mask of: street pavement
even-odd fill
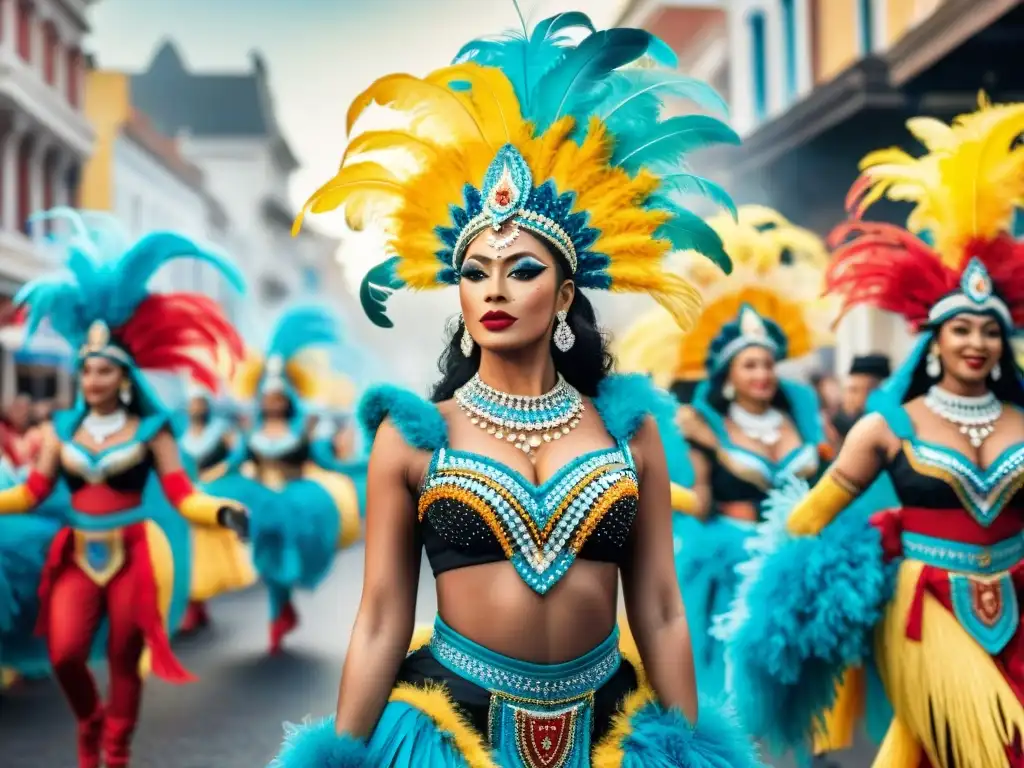
[[[359,600],[364,550],[359,546],[340,554],[330,578],[314,593],[297,596],[301,625],[286,641],[285,652],[273,658],[266,655],[267,609],[265,594],[259,587],[215,600],[211,605],[212,627],[199,636],[175,640],[175,647],[187,667],[200,678],[196,683],[175,687],[153,678],[147,681],[140,725],[135,742],[135,768],[264,768],[281,742],[282,723],[333,713],[342,663]],[[0,694],[0,764],[5,768],[75,768],[73,724],[66,706],[52,680],[27,682]],[[420,621],[431,622],[436,606],[432,576],[424,566],[416,615]],[[860,748],[835,761],[835,768],[868,768],[872,750]],[[794,768],[791,761],[776,761],[775,768]]]

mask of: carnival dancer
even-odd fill
[[[755,752],[724,714],[705,701],[698,709],[685,617],[672,563],[669,479],[654,413],[673,404],[643,376],[614,375],[584,287],[649,293],[685,324],[700,310],[696,288],[660,267],[672,248],[694,248],[728,264],[716,233],[667,196],[679,183],[700,189],[700,180],[679,175],[683,152],[714,141],[737,141],[729,127],[705,114],[659,119],[660,95],[687,95],[709,108],[722,105],[709,87],[663,68],[625,67],[649,54],[665,62],[665,45],[640,29],[595,30],[584,13],[564,13],[518,34],[467,44],[454,65],[425,76],[392,75],[376,82],[351,106],[350,124],[372,100],[406,111],[412,119],[407,129],[353,137],[338,175],[313,196],[308,206],[319,212],[344,204],[350,223],[361,224],[364,212],[384,212],[392,257],[368,273],[361,296],[371,320],[389,327],[383,301],[394,289],[458,286],[462,314],[441,360],[444,373],[429,402],[396,387],[377,387],[363,399],[358,414],[374,441],[371,456],[366,567],[361,606],[347,656],[336,717],[292,730],[275,765],[290,768],[369,766],[756,766]],[[422,541],[437,578],[439,616],[409,654]],[[621,650],[616,622],[619,574],[625,584],[628,621],[641,653]],[[412,172],[404,156],[386,164],[358,158],[363,151],[385,149],[416,160]],[[575,46],[565,32],[575,27],[590,34]]]
[[[747,558],[745,544],[760,517],[760,506],[770,489],[789,473],[813,478],[820,469],[825,441],[817,398],[811,386],[776,374],[777,362],[802,358],[830,340],[820,329],[827,328],[833,309],[819,300],[827,250],[818,236],[789,222],[777,212],[758,206],[743,206],[734,219],[724,213],[709,220],[736,266],[728,281],[708,272],[698,259],[681,266],[706,292],[704,312],[691,331],[675,341],[675,380],[700,380],[689,405],[679,409],[679,421],[691,448],[699,526],[692,526],[677,556],[677,571],[691,615],[700,616],[694,628],[698,681],[705,690],[719,692],[725,688],[724,648],[710,633],[714,616],[728,609],[736,584],[735,568]]]
[[[210,299],[190,294],[150,294],[144,286],[153,273],[170,259],[186,257],[209,262],[236,284],[241,279],[228,261],[173,233],[152,233],[129,246],[109,223],[68,209],[55,209],[36,218],[69,225],[71,233],[62,243],[67,252],[68,273],[32,281],[15,298],[27,308],[29,336],[44,319],[78,352],[80,393],[74,409],[56,415],[38,462],[25,483],[0,493],[0,514],[29,513],[48,497],[58,479],[69,486],[72,504],[65,512],[66,526],[55,537],[42,576],[37,631],[45,637],[53,669],[78,722],[79,768],[96,768],[102,759],[107,768],[127,767],[141,697],[140,659],[147,648],[153,673],[175,683],[192,679],[170,649],[165,621],[176,622],[175,602],[188,596],[188,550],[182,519],[163,514],[159,501],[145,489],[149,478],[158,478],[157,488],[181,514],[193,522],[245,531],[245,512],[237,505],[196,492],[183,469],[166,413],[141,370],[185,370],[214,387],[217,380],[216,364],[231,361],[241,352],[241,340]],[[110,682],[109,702],[102,706],[86,660],[103,623],[106,629]],[[152,562],[171,564],[176,569],[169,583],[164,583]]]
[[[246,588],[255,582],[256,575],[246,548],[232,532],[195,524],[192,528],[192,583],[189,603],[179,630],[185,633],[195,632],[209,625],[207,601],[221,594]],[[187,425],[179,439],[179,446],[191,469],[204,491],[216,496],[226,496],[225,489],[217,486],[229,467],[229,459],[237,444],[237,434],[230,416],[230,405],[208,388],[197,382],[190,382],[188,388]]]
[[[1022,764],[1021,737],[1024,726],[1024,656],[1019,613],[1024,557],[1020,489],[1024,479],[1024,387],[1008,340],[1024,321],[1024,247],[1007,232],[1015,209],[1024,199],[1024,104],[991,106],[983,99],[978,112],[957,118],[950,127],[929,117],[910,120],[907,127],[928,149],[920,159],[894,148],[869,154],[849,198],[853,218],[833,234],[838,246],[827,284],[849,306],[867,304],[901,314],[921,336],[908,358],[875,396],[875,411],[853,426],[835,463],[811,492],[795,486],[772,500],[772,510],[724,633],[737,702],[751,731],[786,746],[804,746],[817,733],[847,730],[863,713],[857,703],[865,675],[876,669],[895,714],[874,765],[891,768],[1003,768]],[[900,505],[869,519],[849,514],[850,504],[883,471],[891,478]],[[862,220],[864,208],[885,195],[915,203],[906,229]]]
[[[315,589],[328,574],[338,550],[358,540],[361,530],[358,495],[351,479],[327,467],[318,466],[311,448],[316,421],[315,413],[328,372],[309,360],[310,354],[341,342],[341,326],[334,314],[319,306],[297,306],[285,311],[274,326],[263,358],[248,357],[235,379],[235,395],[242,401],[254,404],[253,424],[230,459],[229,473],[217,485],[228,496],[243,501],[252,513],[252,552],[255,568],[268,590],[270,603],[269,652],[279,653],[284,637],[298,627],[298,615],[291,596],[295,589]]]

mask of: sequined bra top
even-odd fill
[[[73,440],[84,415],[73,411],[54,415],[54,427],[61,442],[60,461],[60,473],[72,494],[88,485],[107,485],[113,490],[125,493],[141,493],[154,467],[153,459],[149,444],[158,431],[166,426],[166,417],[162,415],[145,418],[141,420],[132,438],[96,452]]]
[[[186,431],[179,441],[180,448],[192,459],[198,469],[202,471],[221,463],[229,457],[230,451],[227,440],[230,425],[222,419],[213,419],[200,432]]]
[[[247,442],[247,451],[249,456],[257,462],[264,461],[273,461],[289,464],[299,465],[303,464],[308,460],[310,451],[309,441],[306,435],[301,431],[294,431],[281,435],[271,436],[262,431],[256,431],[249,435]]]
[[[683,411],[684,433],[692,448],[704,455],[710,467],[710,482],[712,499],[717,503],[747,502],[759,505],[784,476],[790,475],[810,481],[820,470],[820,462],[817,443],[802,433],[803,443],[777,460],[772,460],[758,453],[734,444],[730,439],[722,415],[709,407],[686,407]]]
[[[583,454],[558,470],[552,477],[538,485],[496,459],[448,447],[446,423],[436,407],[406,392],[385,386],[368,392],[359,412],[370,433],[388,415],[412,446],[434,451],[418,500],[419,534],[435,575],[462,567],[509,560],[524,581],[541,595],[556,584],[576,559],[620,563],[627,557],[629,540],[639,503],[638,474],[628,443],[654,407],[674,408],[668,396],[653,388],[644,376],[616,375],[603,380],[594,403],[616,445]]]
[[[904,407],[886,409],[883,413],[886,422],[901,441],[901,449],[886,466],[901,506],[940,510],[963,509],[982,527],[990,527],[1007,507],[1024,508],[1021,491],[1024,486],[1024,441],[1010,445],[984,470],[957,450],[935,443],[918,439]]]

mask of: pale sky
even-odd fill
[[[250,71],[249,51],[260,49],[267,63],[279,123],[303,168],[292,178],[291,195],[296,207],[317,187],[334,174],[345,145],[344,117],[351,100],[375,79],[392,72],[424,73],[447,64],[466,41],[519,26],[512,0],[172,0],[99,0],[91,10],[93,32],[88,44],[100,67],[132,71],[143,70],[164,38],[174,39],[188,67],[198,71]],[[364,324],[357,332],[370,347],[389,351],[394,377],[421,388],[434,379],[443,319],[459,310],[451,291],[395,296],[389,304],[397,328],[383,332]],[[613,25],[628,0],[521,0],[520,5],[529,23],[565,10],[588,12],[598,29]],[[340,254],[348,274],[357,284],[369,266],[380,261],[379,235],[348,236]],[[633,314],[637,299],[593,297],[604,322]],[[322,215],[314,218],[317,227],[340,235],[344,230],[338,215]]]

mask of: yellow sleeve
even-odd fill
[[[178,512],[194,524],[215,527],[219,525],[218,518],[218,511],[224,507],[239,508],[239,504],[233,501],[212,496],[198,492],[193,492],[184,498],[178,506]]]
[[[22,514],[29,512],[38,504],[38,500],[29,489],[27,484],[23,483],[16,486],[0,491],[0,516]]]
[[[832,473],[828,472],[819,481],[809,493],[791,512],[787,522],[787,529],[791,535],[816,535],[853,501],[857,494],[855,490],[838,480]]]
[[[671,506],[674,511],[693,516],[697,515],[699,504],[697,495],[691,490],[683,487],[675,483],[671,483]]]

